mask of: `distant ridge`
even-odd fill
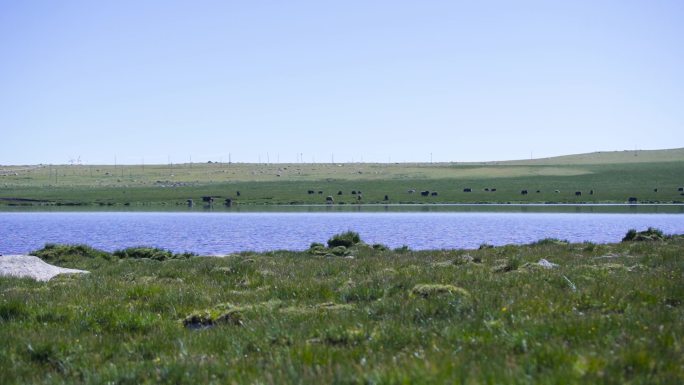
[[[678,148],[674,149],[648,150],[601,151],[597,152],[535,159],[525,160],[518,160],[495,162],[485,162],[489,164],[516,165],[578,165],[601,164],[651,163],[660,162],[669,162],[684,161],[684,148]]]

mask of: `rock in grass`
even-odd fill
[[[24,255],[6,255],[0,257],[0,276],[28,277],[40,281],[48,281],[54,277],[61,274],[83,274],[89,272],[83,270],[63,268],[46,263],[40,257]]]
[[[560,265],[551,262],[547,260],[542,258],[536,264],[544,268],[549,269],[555,268],[559,266]]]
[[[414,296],[419,296],[425,298],[447,295],[449,295],[467,298],[470,297],[470,293],[466,290],[462,288],[451,285],[445,284],[418,284],[411,289],[411,294]]]
[[[194,312],[185,317],[182,322],[186,328],[195,330],[208,328],[219,325],[225,324],[239,326],[243,326],[242,315],[237,309],[222,310],[218,308],[198,312]]]

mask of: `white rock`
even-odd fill
[[[39,281],[48,281],[52,278],[60,274],[90,273],[84,270],[63,268],[49,264],[35,256],[23,255],[5,255],[0,257],[0,276],[30,277]]]
[[[559,266],[560,265],[547,261],[549,260],[544,259],[540,259],[537,264],[542,267],[549,269],[555,268]]]

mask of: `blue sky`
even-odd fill
[[[517,159],[606,150],[684,148],[684,1],[400,1],[38,1],[0,0],[0,164],[66,163],[79,155],[84,163],[147,163],[225,161],[231,161],[331,162],[360,161],[471,161]]]

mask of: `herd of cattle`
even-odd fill
[[[420,192],[420,195],[424,197],[439,196],[438,192],[434,191],[425,190]],[[352,190],[351,194],[357,196],[357,200],[362,200],[362,196],[361,191],[356,190]],[[333,196],[326,196],[326,203],[331,204],[335,202]],[[628,197],[628,203],[637,203],[638,199],[635,197]],[[527,195],[531,192],[526,189],[523,189],[519,191],[521,195]],[[496,192],[497,188],[484,188],[483,191],[488,192]],[[573,196],[579,197],[583,195],[582,191],[575,191]],[[467,187],[462,189],[464,193],[471,193],[473,190]],[[410,189],[406,191],[409,194],[413,194],[418,191],[415,189]],[[316,190],[308,190],[308,194],[315,194]],[[684,191],[684,186],[677,189],[680,193]],[[594,195],[594,190],[592,189],[587,193],[590,195]],[[388,201],[390,196],[386,195],[384,197],[384,201]],[[553,193],[560,194],[560,190],[556,189]],[[337,195],[343,195],[343,191],[339,190]],[[318,194],[323,194],[323,190],[317,190]],[[653,192],[658,192],[658,188],[654,188]],[[541,190],[535,190],[535,193],[541,193]]]
[[[420,195],[424,197],[432,197],[440,195],[435,191],[423,190],[425,191],[420,191]],[[363,197],[361,190],[352,190],[350,195],[354,195],[358,201],[362,201]],[[215,196],[203,196],[202,201],[206,204],[213,205]],[[310,195],[316,194],[321,195],[324,194],[323,190],[309,190],[306,192]],[[226,198],[223,203],[229,207],[233,204],[233,198]],[[335,199],[330,195],[325,198],[326,203],[333,204]],[[637,203],[638,199],[635,197],[628,197],[628,203]],[[497,188],[484,188],[483,191],[488,192],[496,192]],[[526,188],[519,191],[521,195],[528,195],[529,191]],[[193,207],[194,203],[193,199],[188,199],[186,202],[188,206]],[[467,187],[462,189],[464,193],[471,193],[473,190]],[[409,189],[406,193],[411,194],[417,193],[417,189]],[[577,197],[582,196],[582,191],[575,191],[574,194]],[[338,196],[344,195],[344,191],[340,190],[337,193]],[[389,201],[389,195],[384,195],[384,201]],[[594,195],[594,190],[592,189],[587,193],[590,195]],[[679,187],[678,192],[684,192],[684,187]],[[241,194],[240,191],[236,191],[236,196],[240,198]],[[559,193],[562,191],[555,189],[554,193]],[[541,190],[535,190],[535,193],[541,193]],[[658,192],[658,188],[654,188],[653,191]]]

